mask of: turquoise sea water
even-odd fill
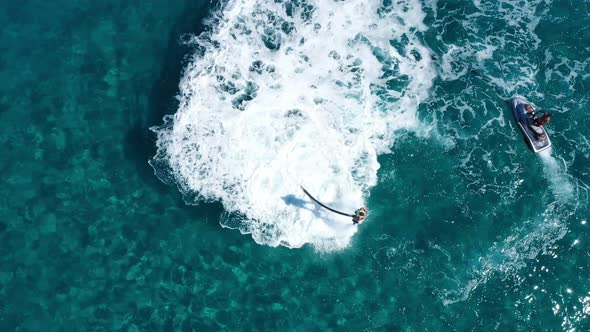
[[[590,331],[590,197],[590,106],[590,2],[548,1],[245,2],[209,3],[176,1],[26,2],[0,5],[2,51],[0,55],[0,169],[3,180],[0,189],[0,331],[256,331]],[[519,94],[555,115],[547,128],[554,146],[551,152],[535,156],[525,145],[507,107],[495,90],[507,98]],[[304,184],[339,208],[352,209],[347,202],[366,204],[371,216],[357,229],[312,209],[296,185]],[[488,82],[469,72],[474,67]],[[200,21],[207,17],[217,17],[204,26]],[[174,119],[162,120],[165,114],[177,114]]]

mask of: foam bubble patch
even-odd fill
[[[351,212],[362,206],[369,189],[377,183],[378,155],[389,150],[399,129],[410,129],[418,127],[417,106],[427,98],[435,74],[427,48],[420,43],[415,35],[426,28],[422,22],[424,15],[418,1],[408,0],[385,6],[380,1],[351,1],[347,2],[315,1],[300,2],[230,1],[211,20],[209,31],[190,40],[201,47],[187,67],[180,85],[180,106],[175,115],[166,117],[162,126],[156,128],[158,153],[150,162],[159,177],[176,183],[189,203],[220,200],[229,213],[222,225],[251,234],[256,242],[273,246],[299,247],[308,243],[323,251],[346,247],[357,230],[349,218],[332,214],[315,206],[299,189],[302,184],[320,200],[337,209]]]

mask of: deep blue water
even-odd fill
[[[590,224],[590,120],[590,1],[470,1],[332,2],[214,3],[183,1],[145,1],[59,2],[24,1],[0,5],[1,38],[0,69],[0,170],[3,180],[0,189],[0,331],[254,331],[583,331],[590,330]],[[554,115],[547,128],[554,146],[551,151],[537,156],[527,149],[504,101],[518,93]],[[300,180],[343,209],[346,202],[362,200],[372,214],[358,229],[343,226],[310,207],[300,191],[287,189]],[[163,142],[176,142],[182,149],[163,148]],[[348,198],[337,190],[359,193]],[[161,119],[167,114],[176,114],[174,121]],[[315,162],[312,173],[302,166]],[[194,129],[205,123],[211,131]]]

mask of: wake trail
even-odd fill
[[[565,203],[570,202],[574,199],[575,191],[574,186],[570,180],[570,178],[565,170],[560,165],[558,161],[552,155],[552,148],[539,152],[539,155],[543,163],[544,171],[544,175],[549,182],[549,187],[552,192],[559,203]]]
[[[499,274],[501,278],[518,277],[518,271],[525,266],[527,261],[534,259],[540,254],[547,253],[550,247],[565,236],[568,231],[567,219],[574,215],[577,201],[576,192],[568,174],[565,165],[561,166],[556,158],[552,156],[552,148],[537,153],[543,163],[544,175],[549,183],[549,189],[555,200],[547,203],[544,211],[539,215],[534,216],[513,228],[509,236],[502,241],[494,244],[485,255],[479,258],[475,268],[471,271],[469,280],[457,289],[439,291],[444,304],[448,305],[467,300],[472,292],[481,285],[486,283],[491,276]]]

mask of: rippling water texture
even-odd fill
[[[44,2],[34,0],[3,4],[0,9],[2,51],[0,55],[0,169],[3,179],[0,189],[0,331],[220,331],[467,331],[590,331],[590,260],[588,220],[590,216],[590,1],[357,1],[239,1],[202,3],[194,1],[108,1]],[[525,144],[504,100],[519,94],[554,115],[547,127],[554,148],[534,155]],[[316,207],[299,189],[301,184],[329,205],[348,211],[366,205],[371,215],[360,227]]]

